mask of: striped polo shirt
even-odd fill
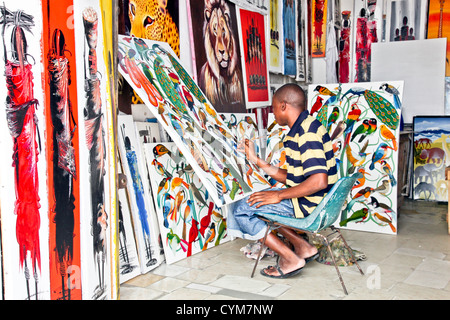
[[[314,194],[305,197],[292,199],[296,218],[303,218],[308,216],[316,207],[338,179],[336,164],[332,147],[332,143],[329,135],[325,127],[315,118],[309,115],[308,111],[306,110],[301,113],[296,121],[283,141],[286,152],[287,175],[286,184],[289,188],[295,186],[306,180],[310,175],[318,173],[328,173],[328,187]]]

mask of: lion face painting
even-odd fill
[[[206,60],[201,69],[198,81],[200,87],[207,97],[219,112],[236,112],[245,110],[244,103],[244,93],[242,83],[242,76],[238,51],[239,49],[235,34],[232,27],[232,20],[230,8],[225,0],[205,0],[203,30],[203,38]],[[231,106],[232,110],[225,110]]]

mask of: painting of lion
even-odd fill
[[[217,111],[235,113],[242,112],[246,112],[241,66],[240,51],[237,28],[235,5],[227,0],[207,0],[201,1],[195,0],[191,0],[190,5],[192,20],[193,39],[195,47],[195,56],[198,81],[199,86]],[[202,11],[202,19],[197,18]],[[202,37],[198,36],[202,33]]]

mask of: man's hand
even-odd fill
[[[259,208],[261,206],[269,204],[274,204],[278,203],[282,200],[280,196],[280,190],[277,190],[273,191],[262,191],[254,193],[250,195],[248,200],[246,201],[248,202],[250,206],[253,206],[256,202],[256,204],[255,208]]]
[[[241,140],[237,147],[237,151],[238,151],[245,154],[248,160],[256,164],[258,159],[255,150],[254,142],[249,139],[246,138]]]

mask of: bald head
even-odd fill
[[[306,100],[305,94],[302,88],[298,85],[294,83],[288,83],[279,88],[274,94],[273,99],[275,99],[279,102],[288,104],[293,107],[304,111],[306,107],[305,99]]]

